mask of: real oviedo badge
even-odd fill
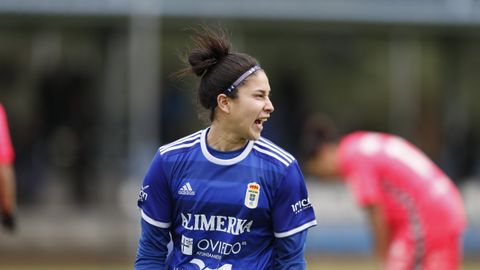
[[[251,209],[257,208],[260,194],[260,186],[258,183],[254,182],[251,183],[248,183],[247,186],[245,198],[245,203],[244,201],[245,206]]]

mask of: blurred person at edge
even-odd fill
[[[284,150],[261,136],[263,126],[274,110],[270,97],[271,90],[267,76],[255,58],[243,53],[231,52],[230,44],[222,31],[214,31],[204,27],[194,31],[193,39],[195,48],[191,50],[188,57],[189,67],[176,74],[181,77],[193,73],[200,78],[198,98],[202,106],[210,111],[211,126],[159,148],[146,174],[139,196],[139,206],[141,210],[141,234],[138,246],[135,269],[217,269],[221,270],[306,269],[304,251],[307,229],[316,224],[314,212],[309,200],[303,176],[295,158]],[[170,240],[174,243],[172,251],[167,256],[167,244]]]
[[[462,253],[461,244],[462,234],[466,225],[464,208],[460,193],[447,175],[430,160],[421,150],[402,138],[391,134],[365,131],[357,131],[338,137],[334,122],[325,115],[317,114],[310,117],[304,125],[302,142],[303,146],[302,156],[306,173],[324,179],[343,180],[353,194],[357,204],[366,210],[374,237],[376,252],[380,260],[381,268],[391,270],[421,269],[426,270],[451,270],[460,269]]]
[[[7,117],[3,106],[0,102],[0,208],[3,227],[10,232],[15,231],[15,219],[14,217],[16,200],[15,191],[15,176],[13,167],[14,155],[14,151],[11,142],[7,119]]]

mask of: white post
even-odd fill
[[[153,11],[158,9],[159,1],[133,1],[133,8],[129,26],[129,70],[128,77],[129,81],[128,92],[128,141],[130,166],[129,170],[132,177],[137,178],[136,181],[143,175],[158,145],[158,137],[160,121],[160,89],[159,85],[160,69],[160,18]]]

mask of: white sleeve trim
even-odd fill
[[[151,218],[147,215],[145,214],[143,210],[142,209],[141,214],[142,218],[148,223],[152,225],[160,228],[164,228],[165,229],[170,227],[171,223],[169,221],[168,223],[157,221]]]
[[[277,233],[275,231],[274,236],[277,238],[282,238],[287,237],[304,230],[313,226],[317,225],[317,224],[316,220],[314,220],[309,222],[291,230],[285,232]]]

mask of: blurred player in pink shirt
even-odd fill
[[[431,270],[450,270],[461,269],[461,236],[466,224],[464,209],[460,193],[447,175],[432,162],[423,152],[407,141],[397,136],[383,133],[360,131],[348,134],[339,140],[335,138],[333,126],[326,121],[312,118],[306,125],[303,142],[304,142],[306,172],[314,176],[336,179],[339,175],[349,187],[357,202],[368,214],[375,239],[376,252],[383,262],[385,269],[392,270],[416,269]]]
[[[15,203],[15,179],[13,167],[14,153],[10,138],[6,115],[3,107],[0,103],[0,208],[3,227],[11,232],[15,227],[14,217]]]

